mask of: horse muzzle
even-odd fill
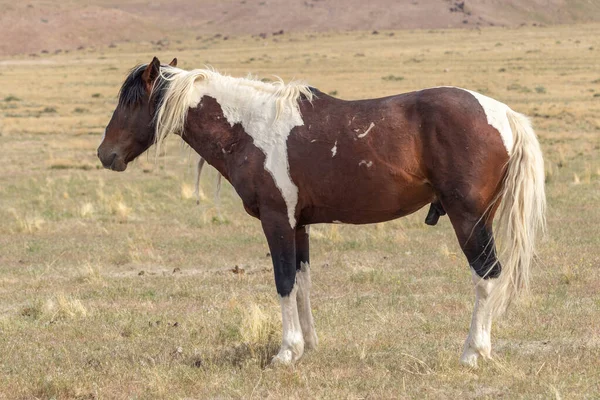
[[[99,149],[98,152],[98,156],[104,168],[119,172],[123,171],[127,168],[127,164],[124,159],[124,158],[119,156],[116,152],[109,153],[108,155],[103,154]]]

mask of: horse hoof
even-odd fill
[[[466,367],[472,368],[476,368],[478,367],[478,363],[479,353],[475,350],[469,348],[465,350],[461,356],[460,360],[460,364]]]
[[[274,367],[287,366],[293,365],[294,361],[292,351],[288,350],[281,350],[278,354],[273,357],[270,365]]]

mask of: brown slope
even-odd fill
[[[108,44],[114,41],[120,41],[129,39],[140,40],[143,35],[153,31],[153,23],[140,16],[117,8],[109,8],[96,5],[61,4],[57,5],[44,2],[14,2],[2,1],[0,5],[0,35],[3,39],[0,43],[0,55],[7,55],[37,52],[44,50],[52,52],[61,49],[72,49],[81,46],[91,46]],[[164,33],[156,31],[158,35]]]
[[[281,30],[292,31],[363,30],[386,29],[447,28],[499,25],[515,26],[524,23],[571,23],[600,21],[600,0],[407,0],[231,0],[213,1],[175,0],[157,0],[150,2],[135,0],[74,0],[62,2],[58,5],[39,0],[22,3],[0,0],[0,38],[0,55],[37,52],[45,49],[52,51],[83,46],[103,45],[115,41],[129,40],[134,41],[157,39],[165,35],[186,32],[190,34],[249,34],[268,33]]]

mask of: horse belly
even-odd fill
[[[432,201],[434,197],[433,189],[426,183],[422,181],[407,181],[400,184],[392,180],[370,180],[353,177],[347,184],[323,187],[320,196],[315,196],[313,204],[303,208],[300,219],[301,223],[336,223],[359,224],[377,223],[392,220],[413,213]],[[313,191],[313,195],[318,194]]]

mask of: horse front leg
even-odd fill
[[[302,357],[304,350],[304,340],[298,312],[297,298],[298,292],[298,286],[296,282],[296,256],[295,241],[296,231],[290,227],[288,218],[286,214],[270,213],[261,211],[261,221],[265,235],[267,239],[271,254],[274,270],[275,280],[277,291],[280,297],[283,330],[281,347],[278,353],[272,360],[272,364],[292,364]]]
[[[312,285],[310,272],[309,251],[309,232],[310,226],[296,228],[296,262],[297,284],[298,288],[297,299],[299,318],[305,344],[305,348],[309,350],[317,347],[318,343],[318,338],[316,332],[311,308],[310,297],[310,293]]]

